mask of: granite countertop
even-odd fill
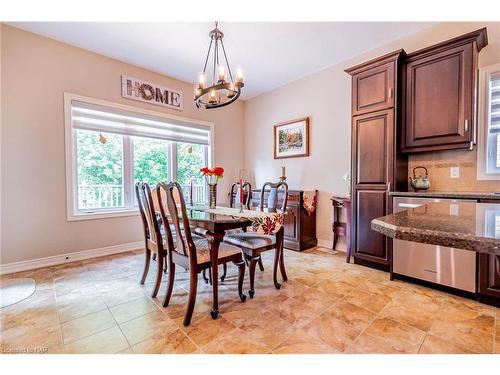
[[[423,191],[415,192],[412,191],[408,192],[390,192],[390,196],[396,196],[419,197],[440,198],[463,199],[479,199],[498,200],[500,203],[500,193],[490,192],[447,192],[427,191]],[[499,183],[499,190],[500,188],[500,181]]]
[[[403,240],[450,247],[485,253],[500,255],[500,204],[468,202],[433,202],[424,205],[372,220],[371,225],[372,229],[389,237]]]

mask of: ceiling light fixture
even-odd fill
[[[197,108],[202,108],[209,109],[221,107],[228,105],[235,101],[240,95],[243,85],[244,87],[242,70],[238,69],[234,78],[229,64],[223,42],[224,35],[218,28],[218,22],[215,22],[215,28],[209,33],[210,43],[202,73],[198,74],[198,82],[194,88],[194,101]],[[210,68],[209,63],[209,59],[213,64],[212,68],[208,72],[212,72],[212,81],[210,86],[207,85],[207,68]],[[225,60],[223,61],[219,60],[220,55],[219,50],[220,46]],[[210,57],[212,50],[214,44],[212,60]]]

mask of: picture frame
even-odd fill
[[[309,156],[309,147],[310,143],[309,139],[310,131],[310,121],[309,117],[300,118],[292,120],[274,125],[274,159],[278,159]]]

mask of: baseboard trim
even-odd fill
[[[322,239],[318,239],[317,241],[317,245],[318,247],[327,248],[331,249],[332,243],[331,245],[331,241],[326,240]]]
[[[56,265],[82,260],[131,251],[140,249],[144,247],[144,243],[141,241],[137,242],[110,246],[99,248],[86,250],[58,255],[18,262],[3,264],[0,265],[0,275],[8,274]]]

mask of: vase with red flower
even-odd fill
[[[224,171],[223,167],[217,167],[211,168],[205,167],[200,169],[200,170],[205,178],[209,189],[209,208],[213,209],[216,208],[217,196],[217,184],[219,180],[223,177]]]

